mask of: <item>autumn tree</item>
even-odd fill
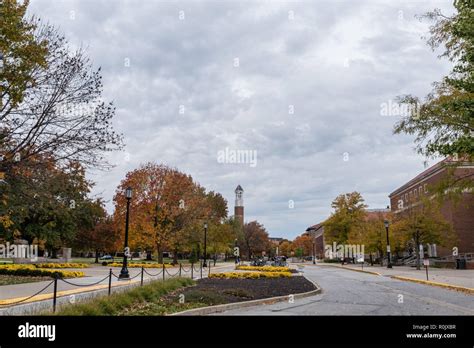
[[[313,251],[313,241],[310,235],[303,235],[296,237],[292,244],[294,249],[294,250],[299,249],[300,249],[302,254],[301,256],[308,256],[312,255]]]
[[[119,186],[114,198],[115,204],[115,218],[119,225],[123,225],[125,213],[125,203],[124,190],[129,186],[133,188],[134,197],[131,202],[131,214],[133,218],[130,225],[130,247],[157,251],[159,261],[162,262],[162,254],[165,249],[172,251],[176,262],[178,253],[185,251],[190,252],[196,243],[202,244],[203,229],[204,221],[213,229],[218,229],[222,219],[227,217],[227,203],[220,194],[212,192],[206,193],[204,188],[193,181],[192,177],[170,167],[153,163],[148,163],[129,173]]]
[[[448,247],[452,247],[456,241],[456,237],[451,224],[445,220],[440,211],[439,202],[428,198],[423,198],[420,204],[413,204],[408,207],[402,212],[396,215],[395,223],[392,226],[392,235],[398,236],[403,242],[406,248],[414,250],[417,260],[417,269],[420,269],[420,259],[419,246],[425,244],[435,244]]]
[[[249,260],[256,254],[260,254],[264,251],[268,250],[270,246],[269,235],[264,226],[256,221],[252,221],[244,224],[242,239],[239,241],[239,245],[240,249],[246,253]]]
[[[104,252],[114,253],[117,250],[121,249],[122,245],[119,243],[121,240],[120,231],[115,224],[112,217],[108,215],[101,200],[96,200],[82,210],[82,223],[77,234],[76,234],[73,245],[76,250],[87,252],[91,251],[95,251],[95,262],[98,263],[99,253]]]
[[[286,256],[290,256],[292,251],[295,249],[293,243],[289,241],[283,241],[279,246],[279,254],[282,255]]]
[[[334,242],[343,244],[347,242],[351,229],[364,222],[366,215],[366,206],[360,193],[356,192],[351,192],[353,193],[342,194],[337,197],[332,203],[331,205],[334,211],[328,219],[324,223],[325,233],[325,237],[328,243]]]

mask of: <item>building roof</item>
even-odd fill
[[[403,191],[414,184],[421,181],[431,175],[437,172],[445,169],[447,165],[452,164],[456,162],[460,162],[461,164],[464,162],[456,161],[454,160],[449,157],[448,157],[428,168],[421,173],[416,176],[391,193],[390,193],[389,197],[391,197]]]
[[[306,232],[312,231],[320,229],[323,225],[323,223],[317,223],[319,224],[313,225],[311,226],[306,229]]]
[[[235,192],[240,191],[244,192],[242,191],[244,191],[240,184],[236,187]]]

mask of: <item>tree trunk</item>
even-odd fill
[[[178,262],[178,251],[175,247],[173,255],[173,265],[176,265]]]
[[[146,260],[152,260],[152,253],[151,251],[147,251],[146,254]]]
[[[420,261],[419,244],[419,233],[418,230],[414,236],[415,245],[416,261],[416,269],[419,270],[421,269],[420,265]]]
[[[158,253],[157,257],[158,263],[162,264],[163,262],[163,257],[162,248],[160,243],[157,243],[157,255]]]
[[[373,260],[372,253],[369,253],[370,261],[371,266],[373,266]]]
[[[97,250],[95,250],[95,263],[99,263],[99,251]]]

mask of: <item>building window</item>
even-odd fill
[[[428,191],[427,184],[424,184],[424,192],[427,193]]]
[[[420,186],[418,190],[419,192],[419,196],[423,195],[422,194],[422,186]]]

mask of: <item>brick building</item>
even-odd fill
[[[315,255],[317,259],[322,259],[326,256],[324,256],[325,249],[324,232],[324,228],[323,223],[318,223],[318,224],[308,227],[303,234],[304,235],[309,235],[315,243],[314,247],[315,251]]]
[[[448,158],[432,166],[398,188],[389,195],[392,213],[397,214],[402,213],[403,211],[419,204],[420,198],[429,194],[429,189],[440,182],[447,174],[454,162]],[[474,194],[471,192],[464,192],[460,200],[456,203],[446,200],[442,205],[441,212],[445,219],[452,224],[454,230],[458,238],[458,243],[457,245],[459,253],[470,253],[474,252]],[[458,178],[465,177],[474,179],[474,163],[470,162],[459,162],[453,172],[454,176]],[[440,257],[447,256],[452,254],[452,250],[436,246],[427,246],[431,255]]]

